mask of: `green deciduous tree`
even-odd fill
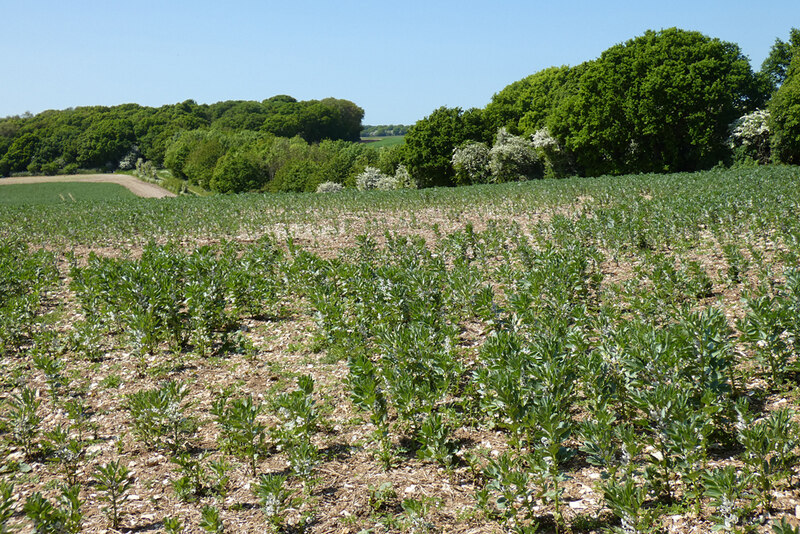
[[[267,115],[260,130],[282,137],[291,137],[299,135],[309,142],[318,142],[324,139],[339,139],[357,142],[359,138],[364,110],[347,100],[328,98],[318,101],[314,100],[299,102],[289,97],[275,97],[264,102]]]
[[[253,152],[246,150],[232,150],[219,159],[214,169],[210,186],[211,190],[222,193],[251,191],[263,187],[267,180],[267,173],[265,167],[259,159]]]
[[[427,117],[417,122],[406,135],[403,147],[403,162],[421,187],[453,185],[454,172],[451,159],[455,148],[468,141],[491,142],[492,133],[485,127],[482,111],[477,109],[463,111],[459,108],[440,107]]]
[[[340,139],[348,141],[359,141],[361,128],[361,124],[364,114],[364,110],[349,100],[327,98],[320,101],[325,105],[330,107],[336,111],[336,128],[332,131],[327,132],[331,135],[324,138],[331,139]]]
[[[772,99],[769,105],[770,115],[770,129],[772,133],[771,144],[773,158],[776,162],[795,164],[800,164],[800,75],[795,75],[785,81]]]
[[[3,171],[3,175],[24,170],[33,158],[39,141],[36,135],[32,133],[25,133],[15,139],[11,144],[0,162],[0,167]]]
[[[781,86],[786,79],[789,73],[789,69],[793,56],[800,55],[800,29],[792,28],[790,34],[789,41],[776,40],[771,49],[769,54],[762,64],[761,69],[761,74],[766,77],[772,88],[774,90]]]
[[[215,167],[220,158],[224,156],[226,152],[226,148],[223,144],[221,137],[209,132],[204,132],[205,135],[194,135],[190,136],[191,144],[184,163],[181,172],[191,183],[197,184],[203,187],[209,187],[213,176]]]
[[[486,122],[494,132],[503,127],[512,133],[532,133],[544,126],[546,119],[553,110],[573,88],[583,68],[562,66],[547,68],[511,84],[493,96],[492,100],[485,110]]]
[[[263,132],[290,137],[301,135],[310,143],[326,139],[358,141],[363,110],[351,101],[333,98],[301,102],[291,97],[281,95],[264,101],[225,101],[207,105],[188,100],[181,103],[154,108],[131,104],[109,107],[81,107],[59,111],[49,110],[38,114],[0,119],[0,171],[5,174],[27,170],[59,172],[69,165],[89,168],[114,167],[133,146],[138,146],[143,159],[160,166],[164,164],[168,149],[188,132],[207,130],[218,132],[225,138],[232,134]],[[180,178],[188,151],[181,154],[173,153],[169,167],[177,170]],[[196,180],[208,184],[214,172],[206,172],[209,166],[206,160],[200,164],[202,177]],[[241,143],[246,137],[235,140]]]
[[[769,103],[770,119],[769,126],[772,134],[771,145],[773,160],[783,163],[800,164],[800,30],[793,28],[791,32],[790,43],[783,43],[778,39],[768,60],[775,54],[776,47],[783,50],[780,60],[775,62],[777,66],[773,69],[783,76],[782,83]],[[785,45],[779,48],[779,43]]]
[[[76,141],[77,150],[76,161],[83,168],[110,166],[116,168],[116,163],[135,145],[135,136],[132,123],[128,120],[120,119],[106,118],[91,123],[87,129],[79,135]]]
[[[585,65],[574,93],[564,99],[547,121],[550,132],[573,153],[580,170],[587,175],[650,171],[661,172],[690,171],[714,165],[725,156],[728,126],[733,120],[763,103],[762,85],[737,45],[707,37],[699,33],[673,28],[656,32],[652,31],[607,50],[596,60]]]

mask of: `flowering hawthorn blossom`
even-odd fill
[[[728,144],[733,150],[743,146],[744,153],[760,163],[765,163],[769,162],[770,156],[770,135],[769,122],[770,114],[769,110],[757,110],[739,118],[730,125],[730,135],[728,139]]]
[[[451,161],[456,174],[456,182],[460,184],[466,184],[483,183],[487,182],[490,175],[489,168],[489,149],[485,144],[476,142],[454,149]]]
[[[490,151],[489,167],[494,182],[504,182],[524,180],[541,173],[541,162],[531,141],[521,137],[509,134],[505,128],[501,128],[498,132],[495,144]]]

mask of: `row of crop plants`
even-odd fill
[[[0,347],[4,362],[2,436],[24,452],[25,463],[56,462],[64,488],[58,502],[33,493],[21,508],[38,531],[80,531],[82,488],[91,483],[106,498],[110,526],[117,528],[131,476],[118,460],[94,466],[86,451],[93,429],[91,410],[70,387],[67,370],[73,357],[99,361],[116,345],[131,353],[142,376],[155,359],[205,358],[239,351],[258,359],[258,350],[249,339],[243,321],[256,317],[281,320],[281,306],[299,297],[315,315],[319,347],[347,362],[345,383],[352,405],[370,421],[370,448],[383,469],[394,470],[406,459],[399,446],[423,461],[440,465],[448,472],[468,466],[477,509],[485,519],[509,531],[534,532],[541,524],[559,531],[575,527],[565,503],[571,474],[582,465],[594,465],[603,475],[596,488],[617,520],[610,527],[622,532],[653,532],[664,509],[682,507],[710,517],[725,532],[751,529],[773,511],[776,491],[792,491],[796,476],[799,429],[790,408],[768,410],[760,404],[773,392],[790,392],[797,375],[797,341],[800,334],[800,274],[792,260],[800,251],[787,240],[779,254],[754,240],[740,247],[734,236],[765,221],[751,217],[720,217],[710,233],[718,235],[725,266],[717,273],[686,257],[657,242],[659,222],[679,224],[684,215],[675,207],[632,236],[630,219],[644,221],[644,215],[610,206],[578,221],[556,215],[532,238],[514,226],[492,225],[480,233],[468,227],[428,244],[420,238],[387,235],[381,244],[367,236],[332,260],[290,245],[288,254],[266,239],[251,245],[222,244],[186,251],[174,245],[148,245],[137,258],[89,257],[85,263],[72,258],[69,289],[81,312],[66,335],[47,329],[48,300],[62,285],[54,254],[6,241],[0,249]],[[263,401],[248,393],[216,392],[210,411],[220,454],[213,461],[190,446],[203,421],[191,415],[191,384],[175,379],[125,395],[124,406],[131,431],[146,449],[168,452],[177,472],[172,485],[176,499],[204,501],[202,528],[221,532],[220,503],[230,488],[231,459],[247,467],[268,525],[278,530],[286,526],[286,512],[296,498],[311,498],[325,458],[316,435],[320,416],[313,378],[300,376],[296,388]],[[458,442],[456,430],[501,429],[508,445],[498,457]],[[635,256],[634,276],[624,280],[607,280],[608,250]],[[735,320],[728,317],[727,302],[713,299],[719,286],[743,288],[742,311]],[[0,493],[0,523],[7,529],[17,521],[12,485],[4,481]],[[291,469],[286,473],[262,472],[264,458],[286,453]],[[424,502],[406,499],[403,512],[424,527]],[[65,410],[70,424],[46,429],[47,408]],[[26,372],[46,377],[48,400],[26,385]],[[464,342],[467,324],[479,324],[483,335],[473,346]],[[181,518],[166,517],[163,528],[179,532]],[[31,367],[14,376],[11,364],[28,360]],[[767,254],[777,255],[787,268],[779,268]],[[92,466],[90,479],[77,475]]]

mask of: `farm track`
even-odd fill
[[[113,183],[123,186],[137,196],[144,198],[154,198],[175,197],[175,194],[157,185],[142,181],[132,176],[120,174],[91,174],[86,175],[44,176],[17,177],[0,179],[0,185],[26,184],[30,184],[54,182],[80,182],[103,183]]]

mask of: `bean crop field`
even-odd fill
[[[0,208],[0,529],[45,532],[575,532],[798,532],[800,427],[798,385],[800,369],[800,169],[776,166],[685,174],[624,176],[412,191],[82,201]]]

